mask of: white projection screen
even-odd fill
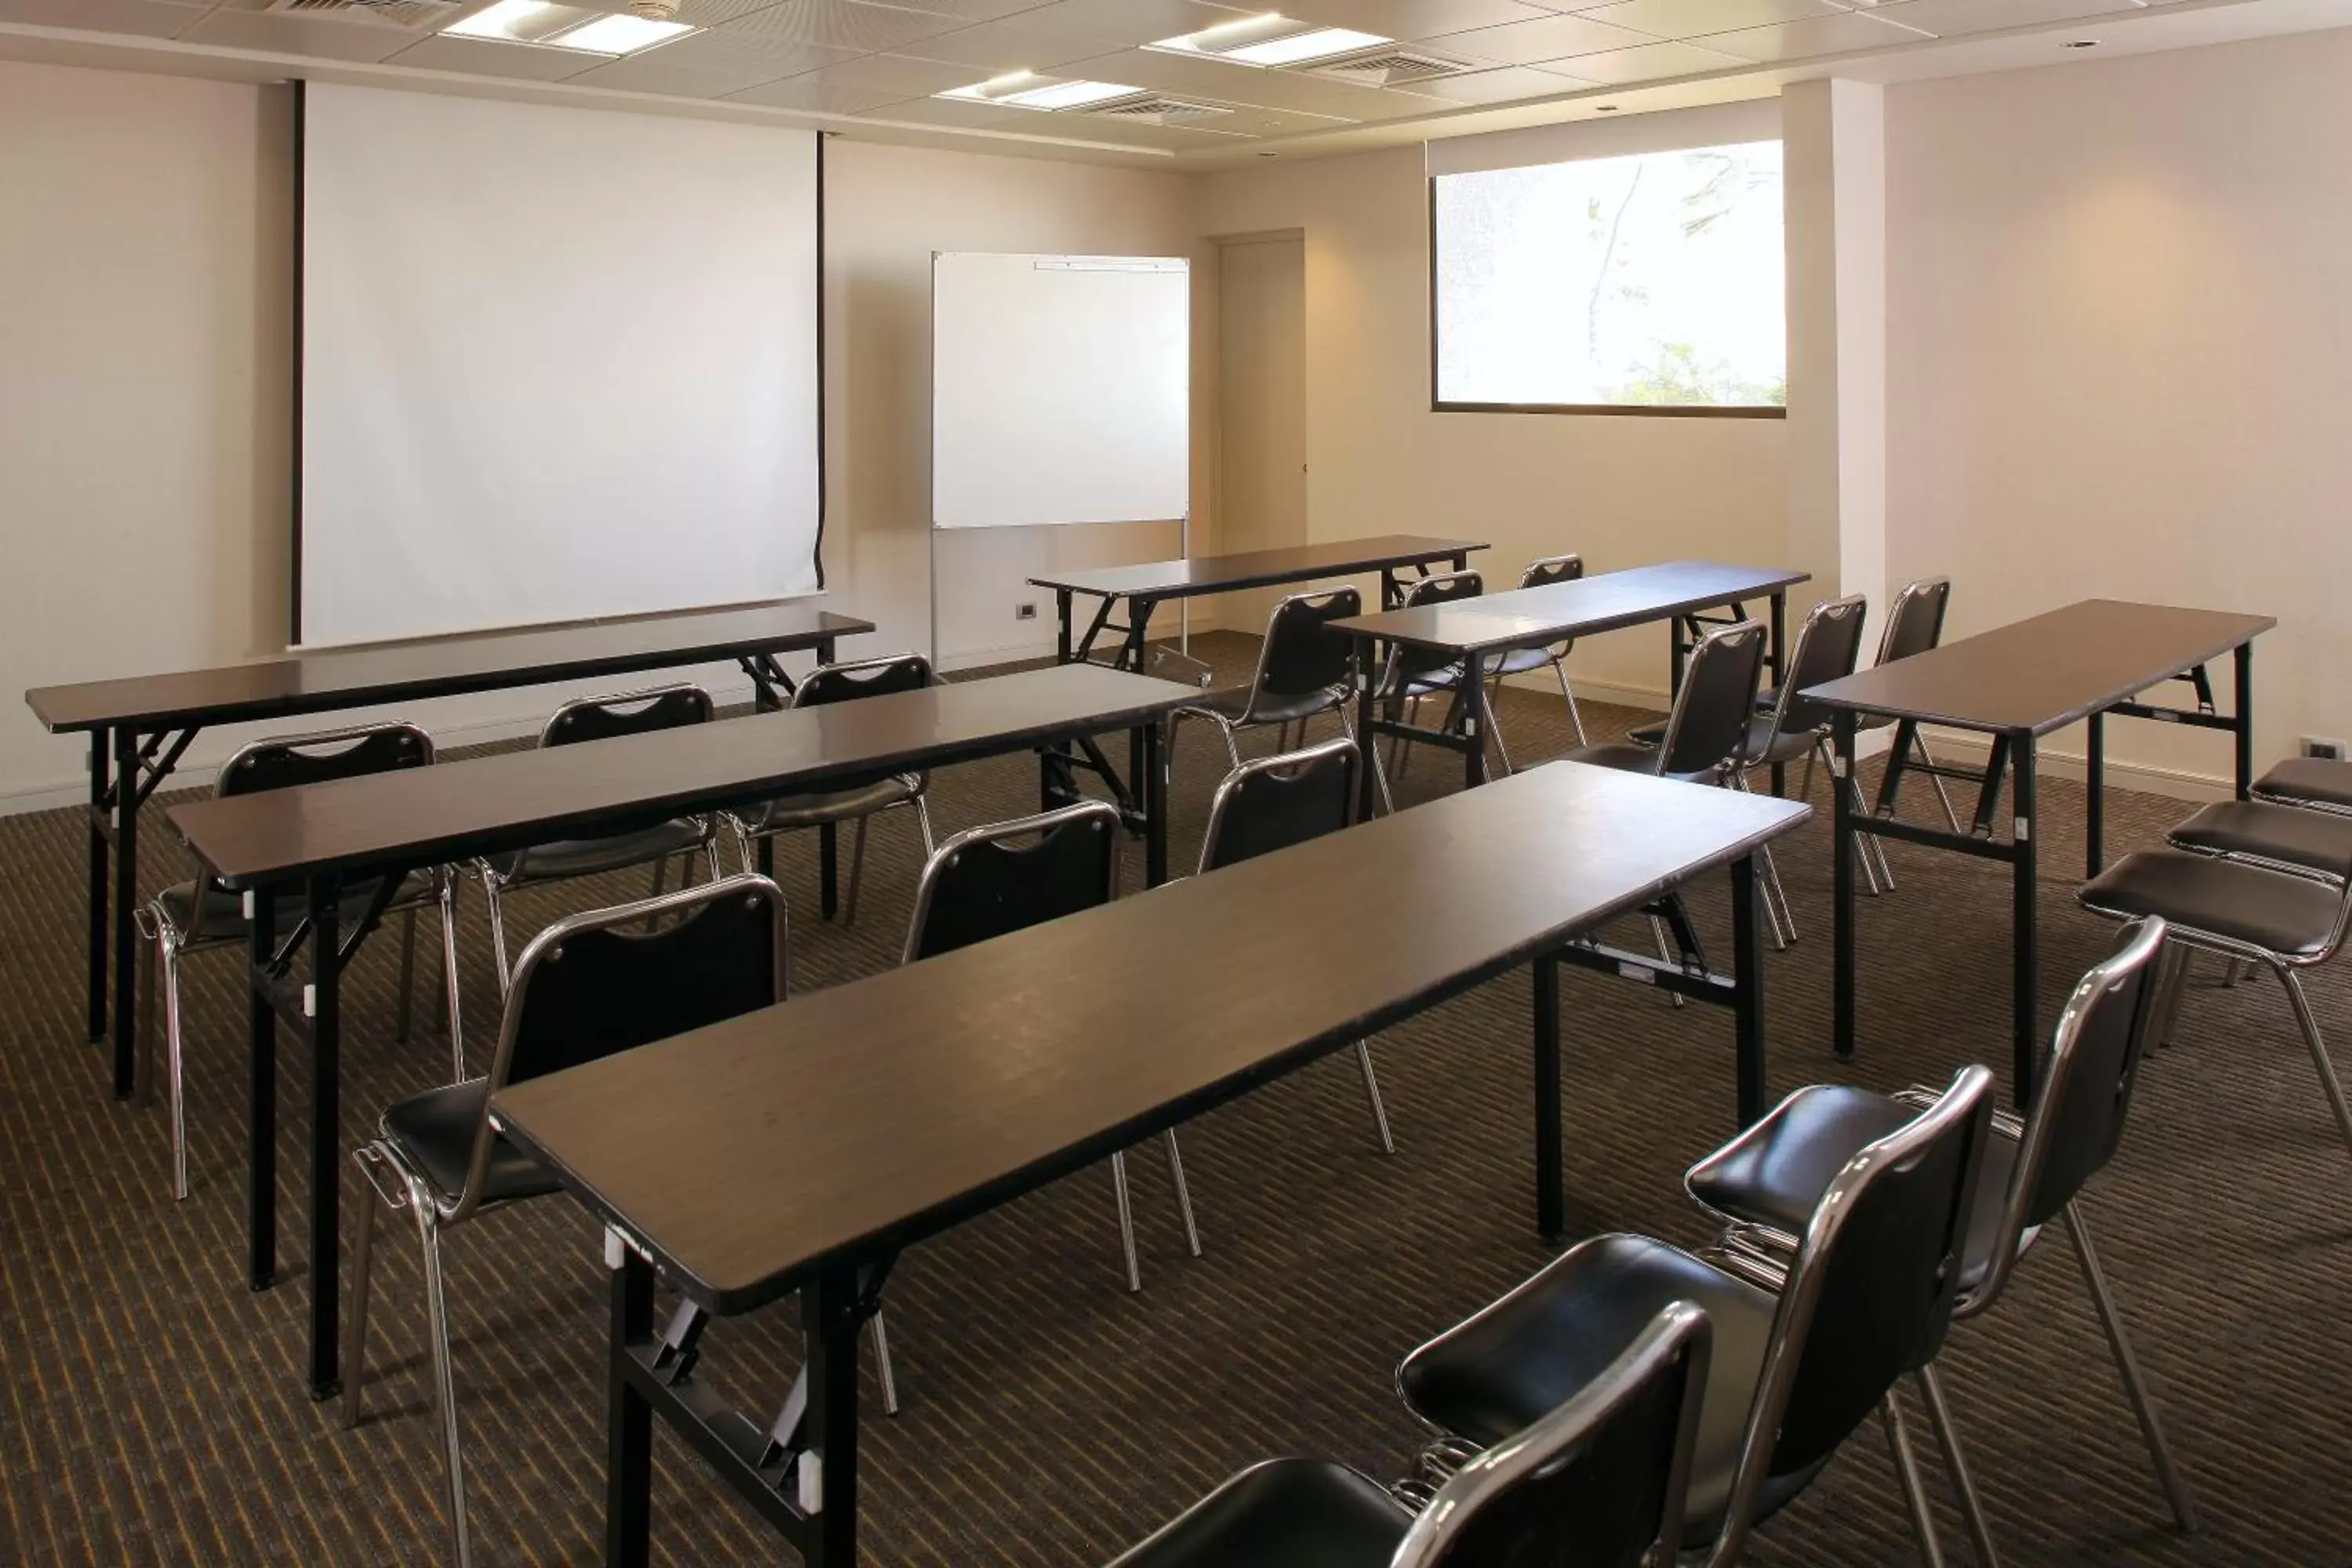
[[[819,142],[814,132],[311,83],[304,89],[300,234],[301,325],[295,641],[314,647],[741,603],[816,592],[821,506]]]

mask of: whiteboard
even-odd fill
[[[303,93],[299,639],[306,645],[368,641],[781,598],[820,589],[819,139],[808,131],[313,83]]]
[[[941,529],[1174,521],[1189,514],[1190,275],[1185,258],[935,253],[933,274],[933,521]]]

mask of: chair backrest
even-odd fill
[[[1121,819],[1117,808],[1102,801],[1086,801],[1042,814],[967,830],[943,842],[924,868],[902,963],[932,957],[1108,902],[1116,894]]]
[[[687,682],[634,691],[576,699],[564,702],[544,724],[540,743],[544,748],[655,731],[709,721],[716,710],[711,698],[703,689]]]
[[[1962,1307],[1969,1313],[1982,1310],[1997,1297],[2015,1259],[2022,1231],[2052,1219],[2113,1156],[2120,1143],[2140,1063],[2159,1010],[2156,977],[2168,927],[2151,916],[2125,926],[2111,954],[2083,975],[2063,1009],[2040,1069],[2032,1107],[2025,1120],[2006,1209],[2002,1239],[1995,1247],[1990,1271]]]
[[[893,655],[821,666],[810,673],[794,690],[789,706],[795,710],[866,698],[928,689],[935,682],[929,660],[919,653],[903,652]]]
[[[776,883],[755,873],[742,873],[656,898],[574,915],[544,929],[526,946],[514,970],[488,1079],[492,1089],[576,1066],[773,1005],[784,998],[787,969],[787,904]],[[494,1134],[485,1121],[457,1211],[463,1213],[478,1202]]]
[[[1658,751],[1658,772],[1666,775],[1693,774],[1723,768],[1741,755],[1754,712],[1766,647],[1767,630],[1762,623],[1750,620],[1712,631],[1699,642],[1687,665]]]
[[[1353,813],[1359,751],[1353,740],[1341,736],[1315,746],[1244,763],[1228,774],[1213,794],[1198,869],[1203,873],[1347,827]]]
[[[1953,1310],[1971,1205],[1991,1119],[1994,1079],[1988,1068],[1975,1065],[1963,1069],[1941,1097],[1914,1120],[1857,1152],[1834,1179],[1815,1209],[1780,1300],[1714,1562],[1736,1561],[1766,1479],[1804,1471],[1826,1458],[1882,1401],[1898,1378],[1928,1363],[1940,1347]]]
[[[424,729],[405,721],[388,721],[295,736],[263,738],[239,748],[222,766],[214,786],[216,796],[226,797],[427,765],[435,760],[434,743]]]
[[[1352,587],[1290,595],[1278,601],[1270,616],[1253,687],[1253,707],[1259,697],[1290,698],[1345,686],[1350,678],[1351,639],[1330,630],[1328,623],[1361,614],[1361,595]]]
[[[1586,574],[1581,554],[1570,552],[1539,559],[1530,563],[1522,573],[1518,586],[1525,589],[1580,580]],[[1563,658],[1573,649],[1575,639],[1570,638],[1550,647],[1550,651]]]
[[[1932,577],[1909,582],[1896,594],[1885,622],[1876,662],[1882,665],[1938,647],[1951,586],[1948,577]]]
[[[1462,601],[1483,595],[1483,578],[1476,570],[1465,570],[1420,578],[1410,584],[1401,607],[1412,608]],[[1444,650],[1391,645],[1382,682],[1383,690],[1396,691],[1432,673],[1460,662],[1454,655]]]
[[[1801,624],[1781,674],[1771,733],[1776,737],[1820,730],[1831,723],[1831,710],[1801,696],[1803,691],[1853,673],[1858,663],[1867,610],[1866,598],[1858,595],[1816,605]]]
[[[1703,1310],[1686,1301],[1667,1306],[1609,1366],[1566,1403],[1517,1436],[1488,1448],[1457,1472],[1417,1519],[1391,1559],[1391,1568],[1637,1568],[1653,1561],[1671,1561],[1681,1537],[1684,1505],[1710,1360],[1710,1326]]]

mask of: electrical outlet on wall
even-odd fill
[[[2303,736],[2300,742],[2300,754],[2304,757],[2344,762],[2352,752],[2346,741],[2340,739]]]
[[[1015,619],[1024,621],[1034,620],[1037,616],[1037,605],[1034,602],[1017,602],[1015,607]]]

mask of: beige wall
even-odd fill
[[[236,659],[281,647],[288,600],[292,105],[285,89],[0,62],[0,499],[6,569],[0,584],[0,810],[79,798],[82,745],[46,735],[16,700],[26,687]],[[928,271],[933,248],[1189,253],[1195,230],[1190,177],[837,142],[827,143],[828,573],[837,605],[877,621],[880,633],[846,651],[928,645]],[[1050,647],[1052,599],[1019,586],[1034,569],[1174,554],[1173,528],[1006,531],[942,542],[942,653],[946,661]],[[565,693],[544,689],[415,706],[409,713],[450,741],[523,731]],[[189,755],[193,778],[242,736],[208,734]],[[1199,382],[1202,428],[1213,430],[1213,369]],[[1213,336],[1214,268],[1204,268],[1202,323]],[[692,673],[732,691],[741,677],[723,667]],[[1037,598],[1040,620],[1015,622],[1013,603]],[[1195,541],[1214,542],[1203,504]]]
[[[1432,413],[1430,406],[1427,194],[1421,151],[1408,149],[1207,175],[1200,207],[1202,232],[1209,237],[1299,227],[1306,235],[1308,535],[1318,541],[1389,531],[1455,532],[1489,539],[1496,548],[1474,559],[1496,586],[1510,586],[1531,558],[1580,550],[1591,571],[1604,571],[1681,557],[1778,561],[1784,552],[1784,424],[1777,420]],[[1655,697],[1667,683],[1663,632],[1652,627],[1586,641],[1572,657],[1576,674],[1601,688]]]
[[[2352,735],[2352,605],[2342,586],[2352,558],[2345,515],[2352,489],[2352,32],[2336,32],[1889,89],[1887,92],[1889,572],[1894,580],[1938,572],[1955,579],[1951,630],[1969,633],[2093,595],[2273,614],[2282,626],[2258,644],[2257,764],[2293,750],[2298,734]],[[2201,775],[2227,775],[2227,738],[2124,721],[2108,726],[2110,760]],[[2079,734],[2065,734],[2053,750],[2079,751]]]

